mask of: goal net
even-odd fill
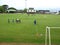
[[[60,45],[60,27],[48,27],[47,25],[46,29],[45,40],[45,45]]]

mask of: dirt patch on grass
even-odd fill
[[[44,45],[44,44],[32,43],[0,43],[0,45]]]

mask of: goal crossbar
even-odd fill
[[[60,27],[52,27],[46,26],[46,28],[60,28]]]

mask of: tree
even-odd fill
[[[0,7],[0,13],[3,13],[4,11],[4,9],[1,5]]]
[[[4,12],[6,12],[8,8],[8,5],[2,5],[3,9],[4,7]]]
[[[24,10],[24,13],[28,12],[27,11],[26,7]]]

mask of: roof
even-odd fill
[[[9,11],[17,11],[13,9],[8,9],[10,10],[6,10]]]

